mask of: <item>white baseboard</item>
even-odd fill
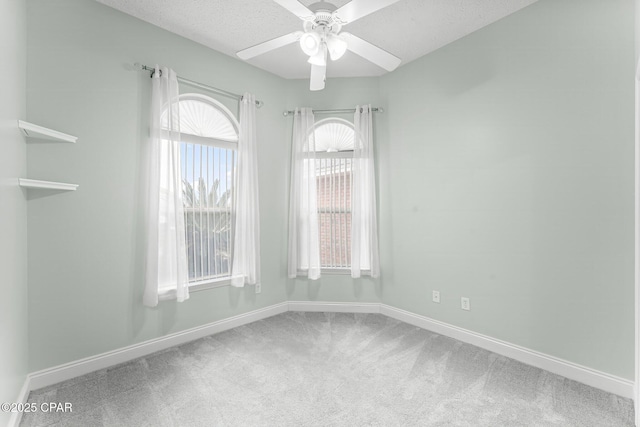
[[[29,375],[27,375],[24,383],[15,402],[16,403],[27,403],[29,394],[31,390],[30,379]],[[9,418],[8,427],[19,427],[22,417],[22,412],[13,412]]]
[[[369,303],[357,302],[353,303],[339,302],[325,302],[303,301],[288,301],[288,311],[311,312],[331,312],[354,313],[380,313],[380,303]]]
[[[626,398],[634,398],[634,382],[551,356],[455,326],[380,303],[361,303],[290,301],[281,303],[159,338],[37,372],[28,375],[19,400],[26,402],[29,392],[82,375],[119,364],[210,335],[289,311],[366,313],[379,313],[421,328],[471,344],[524,363]],[[17,426],[20,420],[12,417],[9,426]]]
[[[387,305],[382,304],[380,312],[387,316],[424,329],[465,342],[524,363],[611,393],[624,397],[634,399],[634,383],[631,381],[532,350],[471,331]]]
[[[99,370],[123,363],[162,350],[207,336],[260,320],[288,311],[288,304],[284,302],[211,323],[133,345],[44,370],[29,374],[30,390],[35,390]]]

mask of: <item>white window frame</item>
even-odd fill
[[[236,133],[237,137],[235,141],[221,138],[205,137],[181,132],[181,143],[202,145],[219,148],[235,150],[237,157],[239,130],[239,122],[230,110],[220,102],[215,99],[205,95],[194,93],[186,93],[179,96],[179,101],[195,100],[207,104],[216,109],[228,119],[232,125]],[[216,278],[194,281],[189,281],[189,291],[193,292],[220,287],[229,286],[231,283],[231,269],[228,276]],[[233,218],[234,214],[235,205],[232,201],[231,211]],[[231,259],[230,266],[232,262],[233,251],[231,249]],[[234,187],[237,187],[236,179],[234,179]],[[187,259],[189,262],[189,255],[187,252]],[[234,241],[232,236],[231,241]]]
[[[346,158],[353,159],[354,153],[353,149],[347,150],[331,152],[327,151],[315,151],[315,159],[329,159]],[[310,134],[315,131],[319,127],[329,123],[340,123],[349,127],[354,133],[354,139],[355,137],[355,131],[354,124],[346,119],[335,117],[329,117],[315,122],[310,132]],[[322,252],[321,254],[321,274],[336,275],[350,275],[351,273],[350,266],[337,268],[333,267],[322,266]],[[347,231],[349,234],[349,240],[351,237],[351,227]],[[306,272],[299,271],[299,274],[304,275]],[[320,218],[320,208],[318,208],[319,220]],[[350,201],[349,205],[351,204],[351,191],[350,194]],[[349,206],[349,211],[351,211]]]

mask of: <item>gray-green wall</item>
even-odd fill
[[[388,202],[380,207],[390,220],[382,225],[389,249],[383,260],[383,299],[385,303],[628,379],[634,376],[634,0],[541,0],[531,6],[381,78],[380,92],[388,107],[386,118],[388,137],[380,139],[386,156],[381,161],[390,190]],[[471,312],[460,310],[460,296],[471,298]],[[431,304],[431,290],[441,291],[442,304]]]
[[[30,121],[78,136],[78,144],[32,144],[28,149],[30,177],[80,184],[78,191],[58,194],[33,193],[29,202],[29,277],[30,369],[34,371],[97,354],[284,301],[285,257],[287,170],[281,159],[286,156],[285,123],[281,114],[284,107],[284,80],[92,1],[78,0],[29,0],[28,5],[28,116]],[[148,74],[127,69],[136,62],[153,66],[156,62],[174,68],[180,75],[239,93],[250,91],[266,103],[258,113],[261,196],[262,262],[262,294],[255,294],[253,286],[240,289],[228,287],[194,293],[186,303],[163,302],[154,310],[141,305],[143,284],[140,194],[138,182],[139,140],[148,130],[147,114],[150,82]]]
[[[286,81],[89,0],[28,0],[28,119],[81,137],[77,145],[29,145],[29,173],[32,177],[79,183],[79,191],[42,197],[34,192],[29,201],[29,305],[31,370],[46,368],[289,299],[294,300],[382,302],[626,378],[633,375],[633,0],[543,0],[381,78],[329,80],[325,92],[309,94],[306,81]],[[163,303],[156,310],[141,307],[142,282],[137,140],[145,133],[149,79],[125,66],[137,62],[168,65],[183,76],[238,92],[250,90],[267,103],[259,114],[262,139],[260,143],[263,293],[225,288],[195,293],[186,304]],[[317,283],[286,279],[286,255],[291,118],[282,118],[281,111],[299,106],[343,108],[369,102],[387,109],[376,117],[382,276],[379,280],[327,276]],[[471,312],[462,312],[459,307],[459,296],[471,297]],[[433,288],[443,293],[440,306],[429,302]]]
[[[0,57],[5,59],[0,69],[0,140],[2,150],[0,157],[0,289],[2,293],[0,300],[0,402],[15,402],[26,377],[27,371],[27,332],[27,202],[23,190],[19,187],[17,178],[26,175],[26,146],[25,141],[17,127],[17,120],[26,118],[25,104],[26,36],[26,9],[23,0],[0,0]],[[0,412],[0,425],[7,425],[10,413]]]

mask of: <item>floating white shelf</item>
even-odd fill
[[[78,187],[78,185],[74,184],[55,182],[38,180],[19,178],[19,185],[22,187],[30,188],[49,189],[54,190],[75,191]]]
[[[76,143],[77,137],[47,128],[24,121],[18,119],[18,125],[20,129],[21,129],[25,136],[30,137],[42,139],[46,139],[61,142],[65,142]]]

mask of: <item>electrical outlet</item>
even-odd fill
[[[258,282],[255,286],[255,293],[257,294],[261,293],[261,284],[259,283]]]
[[[470,310],[470,302],[469,298],[463,297],[461,299],[461,308],[464,310]]]
[[[440,303],[440,293],[441,292],[433,290],[435,291],[432,291],[432,301],[435,303]]]

